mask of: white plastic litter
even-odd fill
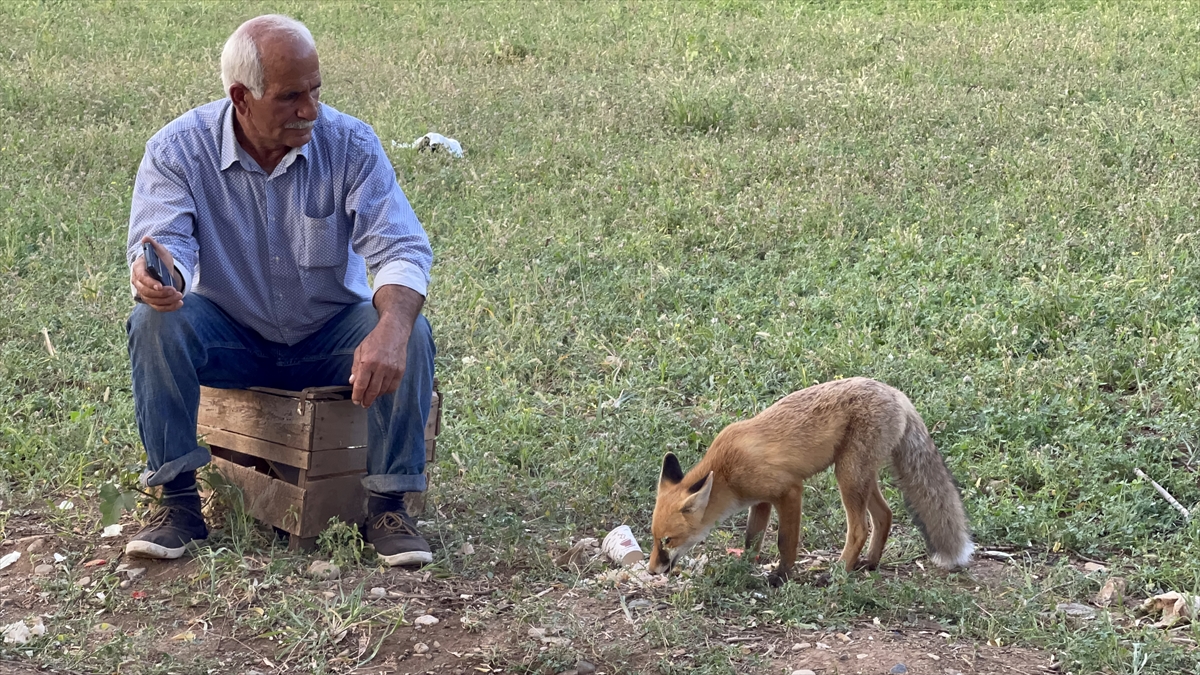
[[[452,156],[460,158],[464,156],[464,152],[459,141],[434,132],[430,132],[421,137],[417,138],[411,145],[405,146],[417,149],[418,151],[425,150],[435,151],[440,148],[450,153]]]
[[[75,506],[70,500],[65,500],[61,502],[56,506],[61,510],[72,510]]]
[[[0,569],[6,568],[16,562],[21,556],[21,551],[13,551],[0,558]]]
[[[33,637],[40,637],[46,633],[46,629],[40,616],[34,620],[32,627],[28,625],[23,621],[19,621],[3,626],[0,631],[3,635],[3,642],[9,644],[17,644],[21,645],[25,644]]]
[[[123,527],[121,524],[112,524],[104,528],[101,537],[106,538],[116,537],[121,535]]]

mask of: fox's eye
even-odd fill
[[[669,547],[670,541],[671,543],[671,538],[669,537],[666,537],[662,538],[660,543],[661,547],[665,548]]]

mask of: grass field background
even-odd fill
[[[498,565],[553,580],[546,548],[627,522],[646,542],[659,462],[668,448],[693,463],[722,425],[753,414],[796,388],[839,377],[874,376],[904,390],[922,412],[959,483],[979,542],[1028,552],[1054,569],[1065,554],[1081,554],[1123,568],[1139,593],[1200,590],[1200,532],[1133,474],[1140,467],[1188,507],[1199,503],[1200,224],[1200,7],[1171,3],[596,3],[73,3],[14,1],[0,5],[0,476],[1,517],[65,498],[92,500],[105,482],[131,487],[144,457],[134,427],[123,323],[131,308],[123,251],[133,179],[146,139],[175,116],[221,95],[217,61],[222,41],[242,19],[282,10],[308,23],[321,49],[324,102],[373,124],[431,238],[436,260],[427,309],[439,348],[437,366],[448,404],[435,477],[436,541],[447,552],[469,538]],[[899,621],[918,602],[962,634],[1052,648],[1081,671],[1130,672],[1132,642],[1151,643],[1155,667],[1195,672],[1195,654],[1158,636],[1097,626],[1081,632],[1038,613],[1054,598],[1034,582],[1021,590],[1009,630],[941,583],[885,586],[853,576],[828,589],[791,585],[768,603],[780,621],[833,623],[865,613]],[[831,475],[806,493],[805,546],[839,547],[844,521]],[[717,569],[697,590],[711,612],[742,612],[755,581],[737,566]],[[468,154],[461,160],[399,148],[430,130],[458,138]],[[884,560],[912,559],[924,549],[904,517]],[[703,619],[679,617],[668,628],[683,641],[702,633]],[[486,574],[444,553],[438,562],[458,575]],[[95,513],[80,514],[62,527],[98,528]]]

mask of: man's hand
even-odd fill
[[[393,393],[398,388],[406,369],[407,355],[407,345],[416,319],[423,305],[424,297],[412,289],[396,285],[385,285],[376,292],[374,303],[380,314],[379,322],[355,350],[352,372],[349,381],[352,386],[352,400],[365,408],[370,407],[379,395]]]
[[[175,287],[165,287],[146,272],[145,256],[139,256],[134,262],[131,274],[131,282],[142,301],[154,309],[161,312],[168,312],[177,310],[183,306],[183,295],[178,288],[182,288],[182,279],[174,266],[173,258],[168,250],[149,236],[144,236],[141,242],[153,244],[157,254],[170,270],[175,282]]]

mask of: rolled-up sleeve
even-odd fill
[[[395,172],[377,137],[372,133],[367,137],[356,133],[353,137],[356,153],[351,165],[346,209],[353,219],[352,244],[353,250],[364,258],[369,272],[375,275],[373,293],[385,285],[394,284],[408,287],[424,296],[427,292],[432,264],[432,250],[426,233],[396,180]]]
[[[196,209],[194,200],[182,171],[165,155],[161,144],[153,142],[148,144],[137,174],[133,191],[127,246],[127,262],[130,267],[142,253],[141,239],[148,234],[169,251],[184,282],[184,295],[192,290],[192,278],[198,256],[198,245],[195,232]]]

